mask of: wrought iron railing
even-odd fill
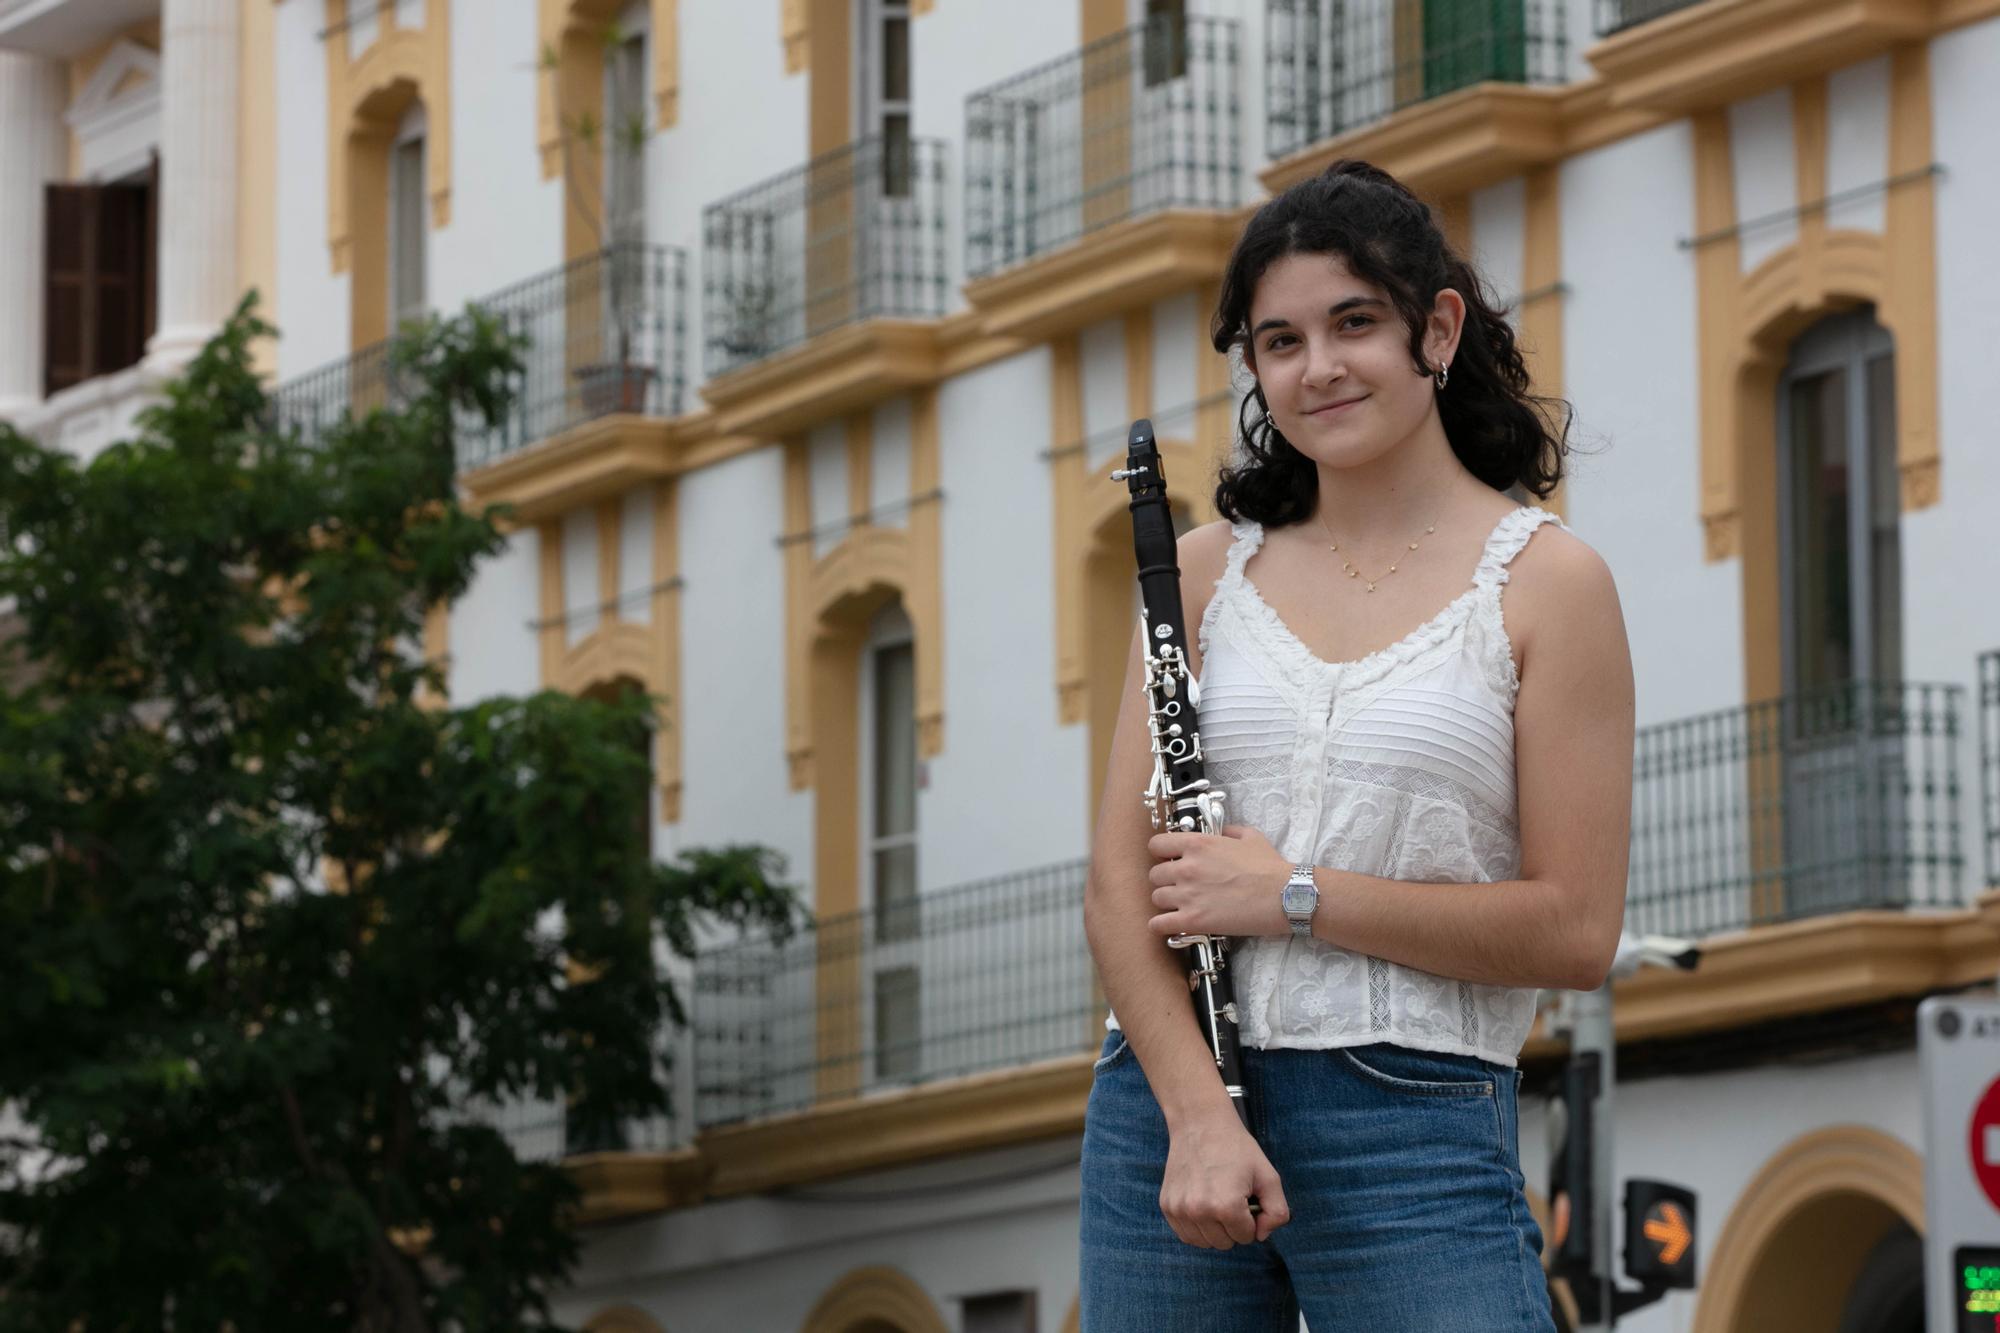
[[[1979,724],[1979,760],[1980,764],[1985,881],[1991,887],[2000,887],[2000,648],[1981,654],[1978,659]]]
[[[685,255],[677,248],[625,242],[498,291],[475,303],[525,340],[511,411],[495,430],[468,420],[457,438],[458,468],[469,471],[605,414],[626,412],[671,418],[683,410],[686,386]],[[404,390],[390,338],[280,386],[272,394],[273,417],[280,428],[295,428],[311,444],[346,417],[395,404]]]
[[[944,313],[947,289],[945,238],[945,145],[937,140],[879,137],[862,139],[703,209],[705,370],[712,377],[739,368],[839,326],[874,317],[938,318]]]
[[[1626,929],[1692,936],[1853,909],[1952,905],[1962,901],[1964,856],[1960,845],[1958,739],[1964,689],[1957,685],[1860,681],[1643,728],[1637,733]]]
[[[1652,20],[1678,10],[1690,7],[1702,0],[1595,0],[1595,27],[1598,35],[1608,35]]]
[[[1091,1050],[1102,1038],[1103,1011],[1081,922],[1086,861],[1076,861],[926,894],[898,904],[828,919],[782,945],[752,942],[705,954],[697,961],[694,991],[696,1118],[702,1129],[865,1094]]]
[[[1076,52],[972,94],[967,98],[967,266],[969,276],[979,277],[1062,245],[1099,226],[1169,208],[1234,208],[1240,201],[1238,26],[1233,21],[1192,16],[1181,19],[1161,17],[1093,42]]]
[[[1486,81],[1534,84],[1557,84],[1565,79],[1564,0],[1267,0],[1266,85],[1266,150],[1275,159],[1386,116],[1403,107]]]

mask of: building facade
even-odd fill
[[[1078,1143],[1103,1012],[1081,931],[1082,876],[1135,609],[1123,487],[1108,480],[1132,417],[1153,417],[1185,521],[1201,523],[1246,382],[1205,333],[1228,248],[1258,201],[1345,155],[1372,159],[1424,193],[1512,311],[1539,389],[1571,400],[1580,452],[1551,506],[1611,564],[1627,611],[1639,718],[1628,928],[1700,938],[1702,967],[1618,984],[1617,1170],[1698,1191],[1700,1283],[1625,1320],[1633,1329],[1903,1328],[1923,1224],[1914,1002],[2000,975],[2000,624],[1994,617],[2000,277],[1981,257],[2000,207],[2000,0],[236,0],[0,0],[0,416],[86,457],[107,443],[252,286],[283,336],[260,350],[281,421],[304,432],[396,393],[384,346],[406,316],[479,302],[529,339],[518,405],[505,428],[460,443],[466,498],[516,506],[512,543],[428,629],[457,703],[542,689],[655,692],[654,851],[749,841],[783,850],[820,924],[787,947],[716,937],[680,976],[694,1026],[662,1037],[678,1112],[605,1145],[569,1142],[558,1105],[505,1113],[522,1152],[570,1160],[592,1221],[566,1318],[600,1332],[1074,1329]],[[1523,1054],[1522,1162],[1540,1208],[1546,1098],[1563,1049],[1538,1029]]]

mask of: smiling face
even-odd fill
[[[1343,257],[1294,253],[1273,261],[1258,280],[1249,313],[1250,336],[1245,355],[1280,434],[1311,461],[1343,469],[1364,464],[1388,453],[1436,418],[1435,382],[1414,363],[1407,327],[1385,290],[1352,274]],[[1425,359],[1429,367],[1451,364],[1464,304],[1450,289],[1440,293],[1426,328]]]

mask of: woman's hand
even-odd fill
[[[1289,1221],[1289,1212],[1278,1176],[1259,1146],[1232,1111],[1173,1128],[1160,1198],[1161,1211],[1180,1240],[1196,1247],[1227,1250],[1233,1245],[1264,1241],[1276,1229]],[[1248,1198],[1257,1197],[1260,1211],[1254,1216],[1249,1212]]]
[[[1279,897],[1293,867],[1259,831],[1245,826],[1225,826],[1220,835],[1174,832],[1156,834],[1148,840],[1149,853],[1159,859],[1149,872],[1153,904],[1163,913],[1150,919],[1148,929],[1164,938],[1178,934],[1222,936],[1290,935],[1291,931]]]

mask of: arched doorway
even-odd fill
[[[1922,1160],[1913,1148],[1878,1129],[1844,1124],[1808,1133],[1777,1152],[1747,1185],[1717,1238],[1702,1248],[1708,1271],[1700,1284],[1692,1333],[1732,1333],[1736,1330],[1785,1329],[1831,1333],[1922,1333],[1922,1253],[1917,1230],[1923,1222]]]

